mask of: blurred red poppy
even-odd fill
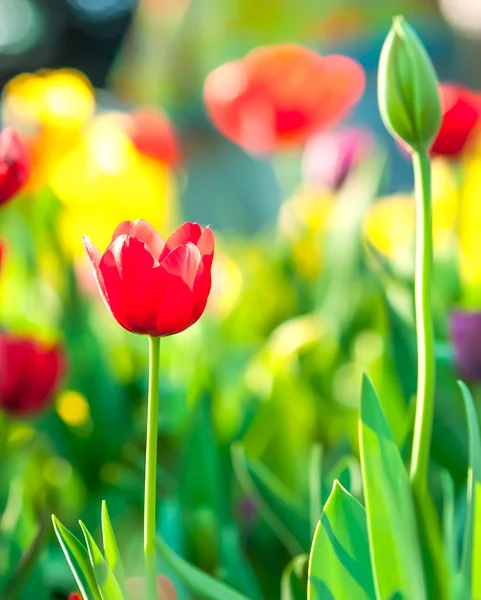
[[[5,203],[13,197],[21,188],[27,180],[29,172],[28,159],[24,148],[17,134],[12,130],[7,128],[0,132],[0,205]]]
[[[133,143],[140,152],[153,158],[169,166],[174,167],[178,165],[180,161],[180,149],[175,131],[171,123],[166,114],[158,110],[152,109],[140,109],[131,113],[127,128],[127,132]]]
[[[83,600],[80,594],[78,593],[73,593],[69,594],[68,600]]]
[[[139,220],[133,222],[125,221],[118,226],[104,255],[84,236],[84,245],[102,297],[108,309],[119,324],[130,332],[158,337],[176,334],[188,328],[198,320],[204,311],[211,286],[211,271],[214,249],[214,236],[209,227],[203,229],[196,223],[184,223],[165,242],[147,221]]]
[[[463,151],[473,132],[479,125],[481,113],[481,94],[477,93],[462,85],[446,83],[440,85],[440,90],[443,113],[443,118],[440,130],[431,149],[431,154],[451,157],[456,157]]]
[[[21,417],[34,415],[44,410],[48,405],[54,391],[64,371],[64,356],[59,346],[47,346],[34,339],[15,336],[1,331],[0,336],[0,408],[10,414]]]
[[[254,50],[241,59],[222,65],[209,74],[204,85],[204,98],[207,110],[215,126],[227,137],[248,151],[260,154],[269,154],[284,147],[301,145],[315,132],[332,126],[340,121],[362,96],[365,85],[365,73],[357,62],[345,56],[335,55],[324,57],[302,46],[288,44],[263,47]]]

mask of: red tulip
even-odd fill
[[[5,203],[13,197],[27,181],[29,170],[27,156],[18,136],[12,129],[4,129],[0,134],[0,205]]]
[[[133,143],[140,152],[172,167],[177,166],[180,160],[180,150],[176,134],[171,123],[168,118],[163,112],[153,109],[139,109],[131,114],[129,122],[127,126],[127,132]]]
[[[355,61],[345,56],[335,55],[324,57],[304,47],[289,44],[258,48],[239,60],[223,64],[208,75],[204,88],[204,98],[207,110],[215,126],[227,137],[248,151],[261,154],[269,154],[283,147],[301,145],[316,131],[333,126],[340,121],[362,96],[365,85],[365,75],[361,66]]]
[[[431,149],[431,154],[452,157],[456,157],[463,151],[473,132],[478,126],[481,114],[481,95],[472,91],[468,88],[457,84],[441,84],[440,89],[443,112],[443,118],[441,127],[437,137]]]
[[[108,309],[119,324],[130,332],[158,337],[172,335],[183,331],[195,323],[204,311],[211,286],[211,271],[214,249],[214,235],[208,226],[203,230],[197,223],[185,223],[165,241],[159,235],[146,221],[138,220],[133,222],[125,221],[118,226],[113,235],[110,245],[102,255],[88,238],[84,236],[84,245],[102,297]]]
[[[47,346],[33,339],[14,336],[4,332],[0,332],[0,408],[6,412],[18,416],[29,416],[40,412],[46,408],[59,381],[64,369],[64,358],[59,346]]]

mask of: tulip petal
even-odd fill
[[[215,242],[213,233],[211,229],[207,226],[203,231],[197,243],[197,248],[198,248],[202,258],[209,256],[212,257],[214,252],[215,246]]]
[[[115,259],[116,269],[120,279],[120,290],[123,318],[128,330],[137,333],[148,333],[155,329],[159,302],[156,290],[157,286],[156,280],[160,274],[158,272],[158,263],[142,240],[132,237],[125,238],[121,237],[110,248]],[[112,275],[113,280],[116,275]]]
[[[213,255],[206,255],[203,260],[203,262],[200,266],[193,290],[193,307],[191,317],[189,322],[189,326],[195,323],[203,313],[205,309],[211,288],[211,264]],[[205,265],[210,262],[210,264]]]
[[[178,247],[186,244],[190,242],[197,245],[202,233],[202,227],[197,223],[185,222],[167,239],[165,246],[159,258],[160,263],[167,255]]]
[[[133,237],[143,241],[151,253],[155,258],[159,257],[165,245],[165,242],[155,229],[145,220],[140,219],[135,221],[125,221],[118,225],[113,234],[111,244],[119,237],[122,235]]]
[[[192,291],[201,260],[201,255],[197,247],[193,243],[189,242],[187,244],[179,246],[164,259],[161,264],[162,268],[169,274],[179,276]]]
[[[121,282],[116,263],[111,247],[102,256],[97,248],[92,244],[87,236],[83,236],[84,247],[94,275],[101,296],[107,308],[112,315],[122,326],[126,328],[122,306]]]

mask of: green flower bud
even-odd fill
[[[437,77],[432,63],[418,36],[403,17],[396,17],[381,52],[378,76],[378,99],[381,116],[386,127],[391,133],[405,141],[414,151],[425,151],[429,150],[440,128],[442,116]]]

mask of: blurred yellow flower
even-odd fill
[[[463,164],[463,183],[461,191],[460,210],[460,260],[462,281],[468,286],[472,286],[481,282],[481,174],[480,166],[481,154],[481,139],[478,139],[471,154],[465,156]]]
[[[282,206],[279,217],[279,230],[282,235],[291,240],[292,246],[292,257],[298,271],[306,278],[315,277],[320,271],[322,264],[322,246],[323,238],[322,234],[328,224],[334,202],[334,196],[326,191],[307,187],[302,189]]]
[[[32,164],[32,170],[27,189],[35,191],[41,188],[48,182],[52,169],[73,147],[94,114],[95,106],[94,92],[87,78],[80,72],[68,69],[52,70],[43,70],[33,74],[25,73],[13,78],[4,88],[2,102],[2,123],[17,130],[24,140],[29,151]]]
[[[168,222],[172,219],[174,184],[173,177],[169,169],[153,159],[138,152],[126,134],[121,130],[116,119],[107,115],[95,119],[87,133],[80,140],[72,152],[62,161],[58,163],[52,174],[51,187],[65,206],[65,210],[61,217],[61,229],[60,236],[66,251],[74,255],[83,254],[82,236],[88,234],[93,243],[102,249],[108,246],[114,229],[121,221],[142,218],[148,221],[161,232],[169,230]]]
[[[373,204],[368,214],[365,224],[365,234],[371,243],[380,251],[403,265],[412,265],[413,256],[412,251],[415,233],[416,213],[414,198],[412,194],[399,194],[381,198]],[[450,248],[455,238],[455,230],[458,213],[458,191],[452,168],[444,159],[435,159],[432,164],[433,232],[434,249],[436,253],[442,253]]]
[[[61,419],[68,425],[72,427],[79,427],[90,422],[90,408],[87,400],[81,393],[71,390],[65,390],[59,394],[56,404],[56,410]]]
[[[227,315],[232,311],[240,296],[242,289],[242,274],[236,263],[226,254],[221,252],[217,252],[212,267],[212,288],[207,307],[210,312],[216,313],[222,316]]]

